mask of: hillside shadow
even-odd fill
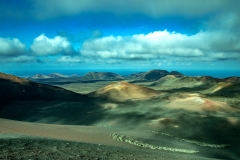
[[[95,103],[82,102],[60,101],[15,101],[5,106],[0,112],[0,117],[2,118],[16,120],[20,121],[33,122],[52,124],[76,125],[90,125],[95,123],[100,120],[104,119],[106,116],[105,110],[101,108]]]
[[[206,143],[213,144],[228,144],[232,145],[224,148],[215,148],[200,146],[196,146],[199,151],[198,155],[205,157],[211,158],[224,159],[240,159],[240,154],[239,150],[240,144],[239,136],[240,134],[240,123],[233,124],[225,117],[234,117],[240,121],[240,115],[235,113],[229,113],[223,116],[218,115],[212,116],[216,114],[215,112],[212,113],[204,112],[209,116],[204,118],[196,118],[196,114],[200,116],[203,113],[197,112],[190,112],[185,110],[178,109],[172,111],[179,114],[174,114],[174,118],[178,121],[181,127],[177,129],[172,127],[167,127],[157,131],[170,134],[183,139],[193,140]],[[167,115],[170,117],[172,115]]]
[[[221,159],[239,159],[240,157],[239,149],[240,145],[239,134],[240,136],[240,113],[231,112],[205,111],[189,111],[182,109],[169,109],[164,106],[164,102],[160,102],[159,100],[152,101],[148,100],[150,101],[127,102],[119,104],[118,108],[111,110],[106,114],[107,118],[104,118],[110,121],[113,120],[125,126],[127,130],[136,131],[136,135],[142,135],[143,137],[147,137],[146,129],[150,128],[155,131],[167,133],[183,139],[191,140],[208,143],[209,144],[229,144],[232,146],[227,146],[224,148],[214,148],[203,146],[199,146],[195,144],[190,144],[171,137],[171,143],[169,140],[169,144],[173,145],[173,147],[179,145],[186,145],[194,147],[200,152],[195,155],[202,157]],[[150,120],[157,120],[159,119],[166,119],[157,122],[157,124],[153,127],[149,126],[149,122],[153,122]],[[234,119],[234,122],[228,119]],[[162,142],[164,140],[158,139]],[[159,143],[159,145],[164,145],[161,143]],[[159,136],[156,135],[155,139]],[[187,149],[193,149],[192,147]],[[166,141],[166,146],[168,143]]]

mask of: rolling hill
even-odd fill
[[[160,95],[162,92],[152,89],[140,86],[123,81],[119,82],[114,82],[94,92],[90,93],[91,96],[96,97],[100,97],[105,98],[116,101],[124,101],[128,100],[141,99],[154,97]]]
[[[179,72],[175,71],[169,72],[165,70],[151,70],[147,72],[139,75],[135,80],[136,81],[155,81],[159,79],[168,75],[181,76],[182,76],[184,75]]]

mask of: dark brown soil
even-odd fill
[[[196,160],[202,158],[197,158],[192,155],[187,157],[184,155],[175,155],[171,153],[165,153],[158,151],[151,150],[139,148],[133,149],[128,149],[119,147],[115,147],[102,145],[82,143],[76,142],[56,140],[49,139],[35,138],[9,138],[5,139],[0,139],[0,160],[32,160],[50,160],[54,159],[63,160],[85,159],[92,160],[96,159],[97,160],[105,160],[109,159],[114,160],[122,159],[129,160],[150,159],[148,160],[161,159],[173,159],[182,160],[180,159],[188,160],[192,159]]]

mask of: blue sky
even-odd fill
[[[0,71],[13,70],[34,70],[45,69],[45,70],[76,69],[84,70],[91,69],[118,69],[145,70],[152,69],[183,70],[228,70],[235,71],[236,75],[240,75],[240,21],[239,17],[240,13],[238,6],[240,6],[240,1],[236,0],[193,0],[118,0],[85,0],[50,0],[46,1],[40,0],[0,0]]]

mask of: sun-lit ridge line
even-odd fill
[[[225,148],[227,146],[231,146],[231,144],[211,144],[203,142],[195,141],[196,140],[191,140],[180,138],[170,134],[161,132],[154,131],[150,130],[146,130],[147,132],[151,132],[157,134],[159,134],[175,138],[176,140],[183,141],[185,142],[194,144],[205,147],[220,148]]]
[[[172,148],[166,147],[156,146],[146,143],[144,143],[133,138],[129,136],[121,135],[119,135],[115,133],[114,133],[110,135],[110,139],[111,138],[115,140],[124,142],[134,145],[145,148],[148,148],[156,150],[163,150],[175,152],[191,153],[195,153],[200,152],[195,150],[180,149],[176,148]]]

